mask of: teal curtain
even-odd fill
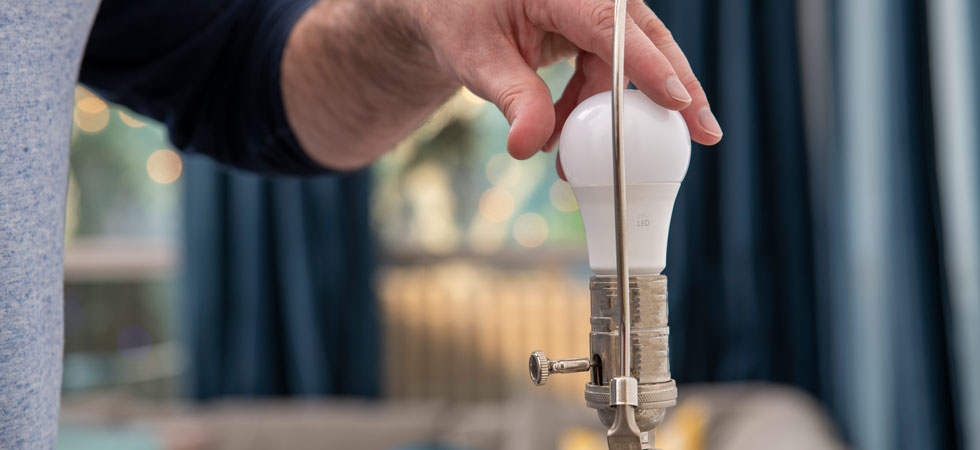
[[[979,6],[968,0],[653,0],[651,5],[669,25],[703,82],[727,135],[717,148],[696,150],[676,207],[669,248],[673,372],[680,381],[767,380],[798,385],[822,399],[847,439],[859,449],[919,448],[923,449],[980,448],[980,198],[977,131],[980,121],[976,83],[980,23]]]
[[[377,302],[370,285],[374,263],[368,224],[368,198],[370,175],[366,172],[310,178],[264,177],[226,169],[206,158],[188,156],[185,168],[185,231],[182,315],[189,370],[186,385],[190,397],[200,400],[231,396],[312,396],[335,395],[373,396],[378,394],[379,336]]]

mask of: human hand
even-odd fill
[[[586,98],[610,88],[614,5],[613,0],[413,0],[410,4],[421,35],[430,47],[441,68],[476,94],[494,103],[504,114],[511,126],[506,147],[513,157],[524,160],[543,148],[547,150],[555,145],[562,125],[573,108]],[[721,140],[722,132],[710,109],[706,96],[683,53],[664,24],[641,0],[629,0],[625,35],[625,73],[639,89],[663,107],[680,111],[688,125],[693,141],[711,146]],[[552,105],[549,89],[535,72],[539,68],[577,53],[576,70],[559,101]]]
[[[322,0],[304,14],[293,29],[283,54],[281,80],[285,113],[301,145],[313,159],[325,166],[345,170],[366,166],[405,137],[462,85],[498,106],[512,126],[506,143],[510,155],[524,160],[538,151],[553,148],[567,115],[583,100],[611,87],[611,62],[614,10],[613,0]],[[625,55],[625,73],[641,91],[663,107],[681,111],[694,141],[711,146],[721,140],[722,131],[710,110],[705,93],[667,28],[641,0],[629,0]],[[535,70],[577,54],[576,70],[559,101],[552,105],[550,91]]]

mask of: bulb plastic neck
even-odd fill
[[[674,201],[681,183],[647,183],[628,185],[626,193],[626,249],[631,275],[659,275],[665,267],[667,240]],[[578,203],[585,230],[590,267],[597,275],[615,275],[616,269],[614,214],[612,200],[613,186],[572,186]]]

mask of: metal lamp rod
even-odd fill
[[[625,162],[623,146],[623,127],[622,123],[624,94],[624,48],[627,0],[615,0],[615,9],[612,74],[612,117],[613,139],[614,190],[615,235],[617,280],[617,286],[621,309],[620,314],[620,377],[631,377],[632,356],[631,345],[631,302],[629,284],[629,272],[626,243],[626,214],[625,207],[626,183]]]

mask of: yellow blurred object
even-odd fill
[[[557,445],[557,450],[607,450],[605,436],[600,432],[594,430],[583,428],[573,427],[562,431],[559,437]]]
[[[74,98],[76,102],[88,97],[92,97],[96,95],[86,88],[78,84],[75,89],[74,94]]]
[[[93,96],[88,96],[77,101],[74,111],[74,122],[77,127],[85,132],[94,133],[102,131],[108,124],[110,117],[110,113],[108,107],[105,102],[98,98]]]
[[[89,96],[82,99],[77,102],[76,107],[84,113],[93,114],[100,113],[108,108],[107,104],[99,98],[93,96]]]
[[[413,266],[389,266],[380,272],[378,280],[385,340],[385,366],[398,369],[386,371],[385,395],[394,399],[421,398],[461,402],[482,399],[500,399],[531,389],[528,376],[527,355],[536,348],[544,348],[557,354],[574,355],[587,353],[590,324],[580,318],[589,316],[588,290],[582,289],[582,281],[560,270],[537,268],[500,269],[492,266],[467,263],[459,262]],[[550,382],[548,391],[534,391],[539,395],[558,396],[579,405],[588,373],[567,374]],[[548,317],[546,327],[534,318]],[[585,410],[591,423],[594,414]]]
[[[147,125],[146,123],[136,119],[122,111],[118,111],[118,114],[123,123],[128,126],[134,128],[141,128]]]
[[[175,151],[167,149],[160,149],[152,153],[148,159],[146,165],[146,169],[149,176],[153,181],[162,184],[168,184],[172,183],[178,179],[182,171],[182,162],[180,157]]]
[[[708,429],[710,412],[707,406],[695,400],[681,402],[668,416],[668,420],[655,430],[654,447],[661,450],[703,450],[705,446],[705,434]]]

